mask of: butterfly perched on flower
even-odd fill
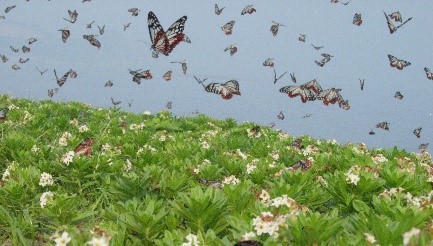
[[[262,246],[264,245],[260,242],[255,240],[243,240],[238,242],[233,246]]]
[[[92,138],[85,138],[74,150],[75,154],[79,155],[80,154],[84,154],[89,157],[91,154],[91,147],[93,144],[95,140]]]
[[[59,86],[60,87],[65,83],[70,73],[70,71],[66,72],[61,78],[58,77],[55,69],[54,68],[54,72],[57,82],[57,83]]]
[[[395,95],[393,96],[398,100],[402,100],[404,97],[401,93],[400,91],[396,91]]]
[[[76,10],[73,11],[69,10],[68,11],[68,15],[69,13],[70,20],[69,20],[65,18],[62,18],[65,20],[71,23],[75,23],[77,19],[78,14]]]
[[[359,26],[361,25],[363,21],[361,15],[362,14],[356,13],[355,14],[353,18],[353,24]]]
[[[230,45],[224,49],[224,52],[229,51],[230,51],[230,55],[233,56],[237,51],[238,50],[236,44],[232,44]]]
[[[267,66],[272,67],[274,66],[274,59],[269,58],[267,59],[263,62],[263,66]]]
[[[183,33],[187,16],[182,17],[176,21],[165,31],[164,30],[156,16],[151,10],[148,14],[148,26],[150,37],[151,43],[151,47],[153,50],[152,56],[157,59],[159,52],[167,56],[172,52],[172,51],[181,41],[185,41],[190,42],[188,37]]]
[[[390,34],[392,34],[398,30],[396,29],[398,29],[404,25],[413,18],[411,17],[409,18],[401,24],[395,27],[391,20],[392,19],[393,19],[398,22],[402,22],[401,14],[399,12],[395,12],[389,15],[387,15],[384,11],[384,14],[386,18],[388,28],[390,32]]]
[[[421,134],[422,127],[420,127],[413,130],[414,135],[418,138],[420,138],[420,134]]]
[[[431,72],[429,68],[425,67],[424,70],[428,79],[431,80],[433,80],[433,72]]]
[[[279,28],[279,26],[285,26],[285,25],[278,23],[274,21],[272,21],[272,24],[270,30],[273,36],[275,37],[277,35]]]
[[[304,172],[311,168],[312,166],[312,161],[308,159],[304,160],[301,160],[291,165],[288,169],[291,170],[295,171],[300,168],[301,168],[301,171]]]
[[[61,31],[62,35],[62,40],[65,44],[70,35],[70,30],[66,29],[61,29],[57,31]]]
[[[256,10],[253,6],[254,5],[249,5],[247,6],[242,10],[241,15],[250,14],[251,14],[257,11]]]
[[[5,108],[0,109],[0,120],[6,120],[7,114],[9,112],[9,108],[5,107]]]
[[[83,38],[87,40],[91,45],[97,47],[99,49],[101,46],[100,42],[95,37],[95,35],[83,35]]]
[[[235,21],[233,20],[228,22],[222,27],[221,27],[223,32],[227,35],[231,35],[232,34],[232,30],[235,23]]]
[[[225,7],[219,8],[217,4],[215,4],[215,13],[216,15],[220,15]]]
[[[208,84],[205,88],[206,91],[209,92],[221,95],[222,98],[226,100],[233,98],[233,95],[241,95],[239,87],[239,83],[235,80],[230,80],[225,83],[212,83]]]
[[[164,80],[169,81],[172,79],[172,71],[170,70],[166,72],[163,76]]]
[[[404,60],[399,59],[389,54],[388,53],[388,57],[390,64],[391,67],[395,67],[400,70],[401,70],[405,67],[411,65],[411,63]]]
[[[381,123],[377,123],[375,127],[378,128],[384,129],[385,130],[389,130],[389,123],[387,122],[379,122]]]

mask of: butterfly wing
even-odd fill
[[[314,79],[312,80],[308,82],[307,82],[303,85],[304,87],[305,88],[312,91],[317,94],[321,94],[319,93],[322,92],[322,89],[319,83]]]
[[[231,21],[230,21],[223,26],[222,28],[223,32],[227,35],[231,35],[232,34],[232,30],[235,23],[235,21],[233,20]]]
[[[163,28],[155,14],[151,11],[148,14],[148,26],[150,38],[152,46],[151,46],[155,53],[162,53],[167,50],[169,49],[169,43],[166,35]]]
[[[384,14],[386,18],[388,29],[389,27],[390,34],[394,33],[397,29],[395,27],[391,21],[388,15],[384,12]]]
[[[10,109],[6,107],[6,108],[1,109],[0,112],[0,120],[5,120],[8,112],[9,110]]]
[[[180,18],[169,27],[166,32],[166,35],[168,39],[169,45],[169,54],[181,41],[188,40],[189,40],[189,38],[185,38],[185,36],[183,33],[185,25],[186,19],[187,21],[187,16],[184,16]]]
[[[433,72],[431,72],[429,68],[425,67],[424,70],[428,79],[431,80],[433,80]]]
[[[418,127],[420,128],[415,128],[417,129],[413,130],[414,135],[418,138],[420,138],[420,134],[422,129],[422,127]]]
[[[220,93],[222,97],[222,98],[227,100],[232,98],[234,93],[236,95],[241,95],[240,91],[239,90],[239,83],[235,80],[231,80],[219,86],[221,86],[221,89]]]

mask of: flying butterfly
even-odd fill
[[[422,127],[420,127],[413,130],[414,135],[418,138],[420,138],[420,134],[421,134]]]
[[[70,69],[70,72],[69,77],[73,79],[77,78],[77,72],[72,69]]]
[[[66,29],[61,29],[57,31],[61,31],[62,35],[62,40],[65,44],[70,35],[70,30]]]
[[[277,78],[277,76],[275,68],[273,66],[274,74],[274,84],[288,72],[288,71],[285,72]]]
[[[59,86],[60,87],[64,85],[70,73],[70,71],[66,72],[60,79],[58,77],[55,69],[54,68],[54,72],[57,82],[57,83]]]
[[[9,59],[4,55],[0,55],[1,58],[3,63],[6,63]]]
[[[322,91],[317,97],[317,99],[322,100],[324,104],[324,105],[328,106],[330,104],[334,104],[338,102],[339,106],[342,107],[342,103],[344,103],[344,101],[340,93],[341,89],[333,88]]]
[[[5,13],[9,13],[10,11],[16,7],[16,5],[14,5],[6,7],[4,11]]]
[[[232,44],[230,45],[224,49],[224,52],[229,51],[230,51],[230,55],[233,56],[237,51],[238,50],[236,44]]]
[[[35,38],[29,38],[28,41],[29,46],[30,45],[38,40]]]
[[[277,116],[278,119],[283,120],[284,120],[285,117],[282,111],[280,111],[280,112]]]
[[[163,75],[163,79],[166,81],[170,81],[172,78],[172,71],[170,70],[168,71]]]
[[[254,5],[249,5],[247,6],[242,10],[241,15],[250,14],[251,14],[257,11],[256,10],[253,6]]]
[[[209,92],[221,95],[223,99],[227,100],[231,99],[234,95],[241,95],[239,87],[239,83],[235,80],[230,80],[225,83],[211,83],[204,87],[207,92]]]
[[[121,103],[120,99],[119,101],[116,101],[112,98],[114,97],[111,97],[111,101],[114,106],[115,106]]]
[[[364,88],[365,79],[361,79],[363,80],[359,79],[361,90],[365,89]]]
[[[312,166],[312,161],[307,159],[308,160],[301,160],[295,163],[288,168],[290,170],[296,171],[297,169],[301,168],[301,171],[304,172],[311,168]]]
[[[291,73],[290,72],[291,80],[294,84],[295,83],[297,82],[294,72],[293,74]]]
[[[138,8],[130,8],[129,10],[128,8],[128,13],[129,11],[132,15],[133,16],[138,16],[138,15],[140,11]]]
[[[402,100],[404,97],[401,93],[400,91],[396,91],[395,95],[393,96],[398,100]]]
[[[152,44],[151,48],[153,49],[152,57],[157,58],[159,53],[161,53],[167,56],[171,53],[174,48],[182,41],[190,42],[189,38],[183,33],[187,16],[183,16],[176,21],[168,28],[166,33],[154,13],[151,10],[148,14],[148,26],[149,30],[150,38]]]
[[[48,91],[48,95],[49,97],[53,97],[58,92],[59,88],[55,88],[53,89],[49,89]]]
[[[22,49],[23,53],[26,53],[30,52],[30,48],[25,46],[23,46]]]
[[[303,42],[307,41],[306,40],[306,35],[304,34],[299,34],[298,41]]]
[[[323,59],[320,61],[315,60],[315,62],[318,66],[323,67],[326,63],[327,62]]]
[[[21,67],[17,64],[13,64],[15,65],[12,65],[12,69],[15,70],[19,70],[20,68]]]
[[[302,140],[303,142],[302,138],[298,138],[296,139],[292,142],[290,147],[295,149],[299,150],[305,147],[302,144]]]
[[[219,8],[217,4],[215,4],[215,13],[216,15],[220,15],[225,7]]]
[[[353,24],[359,26],[361,25],[363,21],[361,17],[361,14],[357,13],[356,12],[353,18]]]
[[[86,29],[91,29],[92,28],[92,24],[96,22],[94,21],[92,21],[92,22],[86,25]]]
[[[267,59],[263,62],[263,66],[267,66],[272,67],[274,66],[274,59],[269,58]]]
[[[169,103],[168,101],[166,105],[167,109],[170,109],[168,110],[172,109],[172,103],[170,100]]]
[[[278,23],[274,21],[272,21],[272,24],[270,30],[273,36],[275,37],[277,35],[279,28],[279,26],[284,26],[285,28],[285,25]]]
[[[140,73],[141,69],[137,70],[134,71],[130,70],[129,70],[131,75],[133,75],[133,79],[132,80],[138,84],[142,83],[141,82],[141,79],[149,80],[153,78],[152,73],[151,75],[150,70],[146,70],[141,72]]]
[[[388,131],[389,129],[389,123],[387,122],[379,122],[381,123],[377,123],[375,127],[378,128],[380,128]]]
[[[292,85],[290,86],[285,86],[279,89],[280,92],[288,94],[289,97],[292,98],[299,96],[301,97],[301,101],[304,103],[315,100],[317,95],[321,91],[321,87],[320,86],[316,80],[312,80],[304,84],[297,86]]]
[[[429,68],[425,67],[424,70],[428,79],[431,80],[433,80],[433,72],[431,72]]]
[[[99,49],[101,46],[100,42],[95,38],[95,35],[83,35],[83,38],[87,40],[91,45],[97,47]]]
[[[19,49],[13,48],[15,47],[10,46],[10,48],[12,51],[13,52],[19,52]]]
[[[80,154],[85,154],[88,158],[91,154],[91,147],[93,144],[95,140],[92,138],[85,138],[74,150],[75,154],[79,155]]]
[[[112,87],[113,86],[113,82],[110,80],[109,80],[105,83],[104,87]]]
[[[177,63],[181,64],[183,73],[184,74],[186,75],[187,69],[187,63],[185,61],[179,62],[175,61],[170,63]]]
[[[23,63],[22,64],[27,62],[28,60],[29,62],[29,58],[23,59],[24,58],[20,58],[19,61],[19,63]]]
[[[42,76],[46,71],[47,73],[48,69],[43,70],[45,71],[40,70],[37,66],[36,68],[39,72],[41,75]]]
[[[260,242],[255,240],[243,240],[238,242],[233,246],[262,246],[264,245]]]
[[[398,30],[398,29],[404,25],[413,18],[411,17],[409,18],[401,24],[397,26],[393,26],[395,25],[391,22],[391,17],[389,16],[384,12],[384,14],[386,18],[388,28],[390,32],[390,34],[392,34]],[[401,16],[398,12],[398,16],[400,17],[395,17],[395,19],[400,18],[401,20]]]
[[[429,143],[422,143],[424,144],[420,144],[418,149],[421,151],[425,151],[428,147]]]
[[[0,109],[0,120],[6,120],[7,114],[9,112],[9,108],[5,107],[5,108]]]
[[[390,64],[391,67],[394,67],[400,70],[401,70],[405,67],[411,65],[411,63],[404,60],[399,59],[389,54],[388,53],[388,57]]]
[[[128,23],[124,24],[123,25],[124,31],[126,31],[126,29],[130,27],[131,22]]]
[[[400,23],[402,22],[402,18],[400,12],[398,11],[396,12],[394,12],[388,15],[390,19],[392,19],[397,22],[401,22]]]
[[[316,46],[312,44],[311,45],[315,50],[319,50],[325,47],[323,46]]]
[[[232,30],[235,23],[235,21],[234,20],[227,22],[222,28],[221,26],[222,31],[227,35],[231,35],[232,34]]]
[[[69,20],[65,18],[62,18],[65,20],[71,23],[75,23],[77,19],[78,14],[76,10],[73,11],[69,10],[68,11],[68,15],[69,13],[70,20]]]
[[[3,14],[1,17],[0,15],[0,19],[5,19],[5,16]]]

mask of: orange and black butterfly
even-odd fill
[[[0,120],[6,120],[7,114],[9,112],[9,108],[5,107],[5,108],[0,109]]]
[[[57,31],[61,31],[62,35],[62,40],[65,44],[70,35],[70,30],[66,29],[61,29]]]
[[[400,59],[397,58],[389,54],[388,53],[388,57],[390,64],[391,67],[394,67],[400,70],[404,69],[403,68],[408,66],[412,64],[411,63],[407,61]]]
[[[74,150],[75,154],[79,155],[80,154],[84,154],[89,157],[91,154],[91,147],[93,144],[95,140],[92,138],[85,138]]]
[[[301,160],[295,163],[288,168],[290,170],[294,170],[294,171],[300,168],[301,168],[301,171],[304,172],[311,168],[312,166],[312,161],[307,159],[308,160]]]
[[[251,14],[257,11],[256,10],[253,6],[254,5],[249,5],[247,6],[242,10],[241,15],[250,14]]]
[[[101,46],[100,42],[94,37],[97,35],[83,35],[83,38],[87,40],[91,45],[97,47],[99,49]]]
[[[338,102],[340,106],[341,107],[342,107],[341,105],[344,101],[340,93],[341,89],[337,88],[333,88],[322,91],[317,97],[317,99],[322,100],[324,104],[324,105],[328,106],[330,104],[334,104]]]
[[[387,122],[381,122],[376,124],[376,128],[380,128],[385,130],[389,130],[389,123]]]
[[[54,72],[57,82],[57,83],[59,86],[59,87],[63,86],[67,79],[70,73],[70,71],[66,72],[61,78],[58,78],[57,74],[55,69],[54,68]]]
[[[422,127],[420,127],[413,130],[414,135],[418,138],[420,138],[420,134],[421,134]]]
[[[395,12],[389,15],[387,15],[384,11],[384,14],[386,18],[388,28],[390,32],[390,34],[392,34],[398,30],[396,29],[398,29],[404,25],[413,18],[411,17],[409,18],[401,24],[395,27],[391,20],[392,19],[394,19],[396,21],[402,22],[402,20],[401,16],[399,12]]]
[[[425,67],[424,70],[428,79],[431,80],[433,80],[433,72],[431,72],[429,68]]]
[[[232,34],[232,30],[235,23],[235,21],[233,20],[228,22],[222,27],[221,27],[223,32],[227,35],[231,35]]]
[[[211,83],[206,86],[205,87],[205,91],[221,95],[222,98],[226,100],[233,98],[233,95],[241,95],[239,87],[239,83],[235,80],[231,80],[224,83]]]
[[[363,21],[361,15],[362,14],[356,13],[355,14],[353,18],[353,24],[359,26],[361,25]]]

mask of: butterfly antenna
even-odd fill
[[[57,81],[58,79],[59,81],[57,74],[56,75],[56,70],[54,68],[54,73]]]
[[[397,29],[401,27],[412,19],[412,17],[409,18],[401,24],[394,29]]]

